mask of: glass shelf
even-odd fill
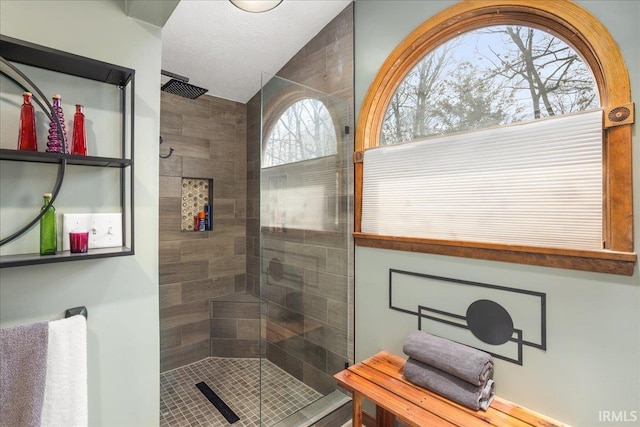
[[[68,154],[29,151],[25,151],[6,149],[0,149],[0,160],[31,162],[44,163],[59,163],[63,159],[67,159],[67,164],[74,165],[95,166],[121,168],[130,166],[133,162],[129,159],[88,156],[80,156]]]
[[[46,255],[42,256],[38,253],[34,253],[10,255],[0,256],[0,268],[40,264],[54,263],[68,261],[76,261],[80,260],[104,258],[121,256],[134,255],[133,249],[125,247],[113,247],[109,248],[91,248],[85,253],[72,253],[69,251],[60,251],[54,255]]]

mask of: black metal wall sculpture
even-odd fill
[[[546,294],[527,290],[443,277],[393,269],[389,269],[389,309],[417,316],[419,330],[423,330],[423,319],[456,328],[468,330],[475,338],[492,347],[480,349],[499,359],[523,365],[523,345],[546,351]],[[463,313],[456,313],[443,309],[438,303],[442,303],[443,299],[435,299],[428,304],[423,304],[410,298],[404,301],[398,295],[402,293],[402,286],[411,286],[410,282],[402,284],[402,277],[412,279],[419,279],[421,287],[442,282],[449,285],[459,285],[471,287],[464,294],[460,293],[454,298],[458,301],[468,299],[470,302]],[[505,355],[502,349],[510,343],[515,343],[517,347],[517,356]],[[531,331],[533,322],[539,326],[538,331]],[[536,341],[524,338],[538,334]],[[518,310],[517,307],[527,306],[529,310]],[[479,294],[490,295],[487,297],[478,297]],[[511,313],[505,306],[511,307]],[[492,299],[500,300],[501,304]]]

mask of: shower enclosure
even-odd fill
[[[254,269],[259,275],[255,280],[254,292],[259,296],[261,313],[261,346],[260,413],[263,426],[289,426],[310,425],[323,414],[344,404],[349,398],[336,387],[332,375],[344,368],[351,355],[349,314],[350,300],[350,231],[349,104],[347,100],[330,96],[280,77],[263,75],[261,95],[259,200],[254,201],[253,209],[259,213],[258,248],[253,248],[260,261]],[[274,365],[305,385],[299,396],[292,392],[284,396],[270,378],[270,368]],[[283,405],[284,398],[291,409],[290,414],[275,416],[274,407]]]

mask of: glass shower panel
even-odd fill
[[[349,217],[347,211],[349,204],[348,143],[347,126],[349,122],[348,102],[303,86],[277,76],[264,76],[261,97],[260,237],[261,363],[261,421],[263,426],[286,425],[301,425],[325,406],[345,397],[337,388],[332,375],[343,369],[348,360],[348,297]],[[286,371],[286,377],[275,375]]]

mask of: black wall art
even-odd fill
[[[527,290],[424,274],[394,269],[389,269],[389,308],[404,313],[417,317],[418,329],[480,349],[499,359],[523,365],[523,345],[546,351],[546,294]]]

